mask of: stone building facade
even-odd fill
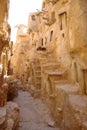
[[[40,97],[48,103],[52,114],[54,117],[56,123],[60,126],[62,130],[87,130],[87,57],[86,59],[87,51],[87,1],[85,0],[44,0],[42,6],[42,11],[37,10],[37,12],[31,13],[29,16],[29,20],[27,29],[26,40],[27,42],[22,41],[16,47],[19,51],[23,48],[23,56],[21,61],[19,60],[21,55],[18,58],[16,63],[20,66],[22,63],[22,68],[19,72],[17,69],[19,68],[13,68],[14,73],[19,76],[23,83],[30,85],[27,89],[36,97]],[[15,57],[16,53],[12,56]],[[27,45],[27,48],[23,47]]]

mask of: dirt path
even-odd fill
[[[45,105],[43,104],[41,100],[37,99],[35,99],[32,97],[31,96],[28,92],[19,91],[19,96],[13,101],[19,104],[20,108],[20,119],[19,130],[60,130],[57,128],[55,128],[48,126],[48,122],[51,122],[52,120],[51,115],[50,117],[49,111]]]

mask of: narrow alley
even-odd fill
[[[35,99],[31,96],[29,92],[21,91],[19,91],[18,97],[14,99],[14,103],[15,102],[19,104],[20,112],[20,117],[19,130],[59,130],[59,129],[54,127],[54,122],[50,114],[48,107],[39,99]]]
[[[87,0],[24,0],[0,0],[0,130],[87,130]]]

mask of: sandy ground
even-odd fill
[[[52,118],[47,107],[42,101],[38,99],[34,99],[29,93],[30,92],[27,92],[19,91],[19,96],[16,98],[15,98],[14,102],[18,103],[20,108],[20,118],[19,129],[17,130],[60,130],[57,128],[55,128],[48,125],[48,123],[52,124],[53,122]]]

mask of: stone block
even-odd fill
[[[55,108],[53,114],[54,112],[54,117],[57,123],[60,125],[62,120],[63,120],[63,112],[65,104],[66,97],[67,99],[70,94],[73,95],[74,94],[75,95],[79,93],[79,86],[75,86],[71,84],[56,84],[55,89],[55,96],[56,94],[55,101]]]
[[[7,110],[7,129],[6,130],[18,129],[17,128],[19,124],[20,115],[19,117],[20,110],[19,112],[19,106],[15,103],[11,102],[7,102],[6,108]]]
[[[87,121],[83,123],[83,127],[82,130],[87,130]]]
[[[79,95],[68,95],[70,96],[66,99],[64,105],[65,103],[64,107],[63,116],[62,126],[61,124],[62,128],[62,129],[67,130],[85,130],[85,128],[87,128],[85,124],[83,129],[83,123],[87,121],[87,99],[86,95],[85,98],[83,95],[83,97]]]
[[[6,120],[6,108],[4,107],[0,107],[0,125],[2,125]]]

